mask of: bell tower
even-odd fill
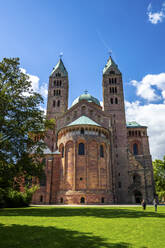
[[[56,119],[65,113],[68,108],[68,90],[69,86],[68,81],[68,73],[65,67],[61,58],[60,58],[56,66],[54,67],[52,72],[49,78],[48,98],[47,105],[47,118],[49,119],[54,118],[52,119]]]
[[[128,173],[128,155],[127,157],[128,150],[127,133],[125,115],[124,101],[123,88],[122,75],[116,64],[113,60],[111,55],[108,60],[106,65],[103,70],[103,79],[102,83],[103,91],[103,106],[104,110],[107,115],[111,116],[112,123],[111,124],[112,128],[113,148],[112,146],[114,157],[113,156],[114,179],[115,189],[116,201],[119,203],[128,201],[128,188],[129,184]]]

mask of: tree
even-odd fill
[[[154,177],[155,181],[156,191],[158,195],[160,200],[161,200],[165,199],[165,155],[163,159],[164,160],[157,160],[153,161]]]
[[[50,122],[45,119],[43,111],[39,110],[39,105],[44,102],[40,94],[37,93],[32,90],[31,83],[28,76],[22,72],[19,66],[19,58],[4,58],[0,64],[0,192],[8,192],[11,188],[15,190],[19,190],[20,182],[23,177],[29,179],[35,176],[39,176],[42,172],[42,165],[41,161],[42,151],[45,145],[41,140],[34,140],[33,135],[44,135],[47,127],[50,127]],[[37,153],[31,157],[30,154],[35,149],[37,149]]]

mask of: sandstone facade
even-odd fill
[[[154,186],[152,162],[149,147],[147,132],[147,127],[142,126],[135,122],[126,124],[125,115],[122,75],[112,58],[110,57],[103,71],[103,79],[102,83],[103,95],[103,108],[100,104],[98,100],[86,92],[76,99],[70,108],[68,108],[68,97],[69,83],[67,71],[61,59],[52,72],[49,79],[49,83],[47,109],[47,117],[56,119],[56,124],[54,130],[49,132],[49,138],[45,139],[48,148],[45,152],[45,178],[44,183],[41,183],[40,188],[35,194],[33,198],[33,203],[42,204],[101,204],[124,203],[140,203],[143,198],[152,203],[155,192]]]

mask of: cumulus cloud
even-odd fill
[[[162,6],[160,10],[161,11],[154,12],[152,6],[151,2],[148,6],[147,10],[148,20],[153,24],[157,24],[162,22],[165,17],[165,2],[163,2]]]
[[[131,84],[136,87],[136,92],[137,96],[139,96],[147,100],[148,100],[148,102],[160,100],[165,99],[165,73],[161,73],[159,74],[149,74],[142,78],[142,80],[138,82],[139,81],[133,80],[132,79]],[[156,89],[160,91],[161,91],[161,96],[160,93],[157,93]]]
[[[131,81],[132,85],[136,88],[136,95],[148,100],[148,103],[145,105],[140,102],[140,100],[133,102],[126,101],[125,103],[126,113],[126,117],[127,121],[135,121],[142,125],[148,126],[148,133],[150,144],[150,148],[153,159],[159,158],[162,159],[165,154],[165,148],[164,150],[165,140],[165,73],[159,73],[161,74],[150,75],[152,74],[147,75],[139,82],[135,80]],[[161,100],[158,104],[151,101]],[[158,95],[157,90],[160,90]]]
[[[29,80],[33,83],[31,85],[33,90],[36,92],[40,93],[44,98],[46,98],[48,93],[47,87],[48,89],[48,87],[46,83],[43,83],[40,87],[39,83],[39,79],[40,80],[38,76],[34,75],[28,74],[24,68],[21,68],[21,71],[29,76]]]

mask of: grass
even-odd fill
[[[165,248],[165,207],[161,206],[160,208],[158,205],[158,213],[155,213],[153,207],[148,207],[145,212],[138,207],[75,207],[35,207],[16,209],[0,209],[0,247],[3,248],[80,248],[125,248],[129,247],[150,248]]]

